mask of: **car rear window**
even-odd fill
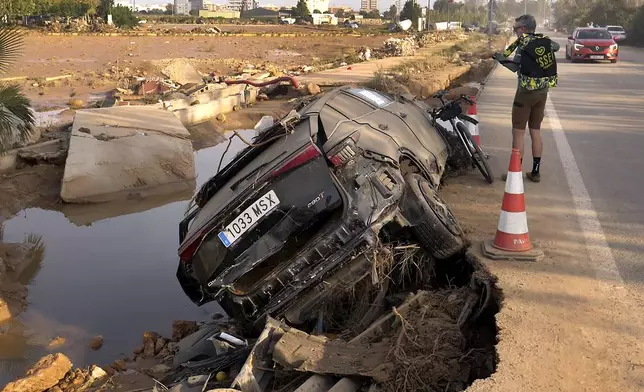
[[[612,38],[608,31],[604,30],[580,30],[577,37],[579,39],[610,39]]]
[[[359,97],[369,102],[377,107],[383,107],[393,102],[393,100],[389,97],[374,90],[366,89],[354,88],[349,90],[350,93]]]
[[[624,31],[623,27],[617,26],[611,26],[607,27],[607,30],[611,32],[624,32]]]

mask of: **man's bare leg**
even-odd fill
[[[512,133],[513,138],[512,145],[513,148],[519,149],[520,153],[521,160],[523,160],[524,152],[524,148],[525,130],[523,129],[519,129],[513,128]]]
[[[540,182],[540,169],[541,157],[543,149],[543,143],[541,135],[540,129],[530,129],[531,142],[532,146],[533,165],[532,170],[528,172],[527,177],[531,180],[535,182]]]
[[[512,131],[512,148],[520,150],[521,164],[523,160],[524,147],[525,130],[513,128]],[[501,176],[502,181],[507,181],[507,173],[503,173]]]

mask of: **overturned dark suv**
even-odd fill
[[[190,210],[180,226],[180,260],[177,277],[186,294],[199,306],[216,299],[229,315],[250,325],[259,321],[266,315],[283,316],[293,323],[306,322],[332,282],[347,282],[370,268],[368,260],[360,255],[377,244],[380,230],[391,223],[408,230],[438,260],[447,259],[463,250],[462,232],[455,218],[436,193],[450,153],[445,138],[431,125],[426,104],[411,97],[393,97],[370,89],[342,87],[325,94],[257,135],[252,142],[203,186],[196,196],[196,207]]]

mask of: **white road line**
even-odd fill
[[[598,279],[611,282],[622,287],[623,280],[619,273],[615,260],[609,246],[588,192],[561,124],[551,99],[549,96],[546,105],[546,114],[550,122],[551,127],[575,206],[577,217],[583,233],[592,266],[595,270]]]

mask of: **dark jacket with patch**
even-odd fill
[[[516,72],[518,71],[519,88],[529,91],[542,90],[557,86],[558,82],[557,65],[554,53],[560,49],[559,44],[553,41],[548,37],[541,34],[524,34],[504,50],[503,56],[508,57],[516,51],[513,63],[517,64],[516,69],[508,68]]]

